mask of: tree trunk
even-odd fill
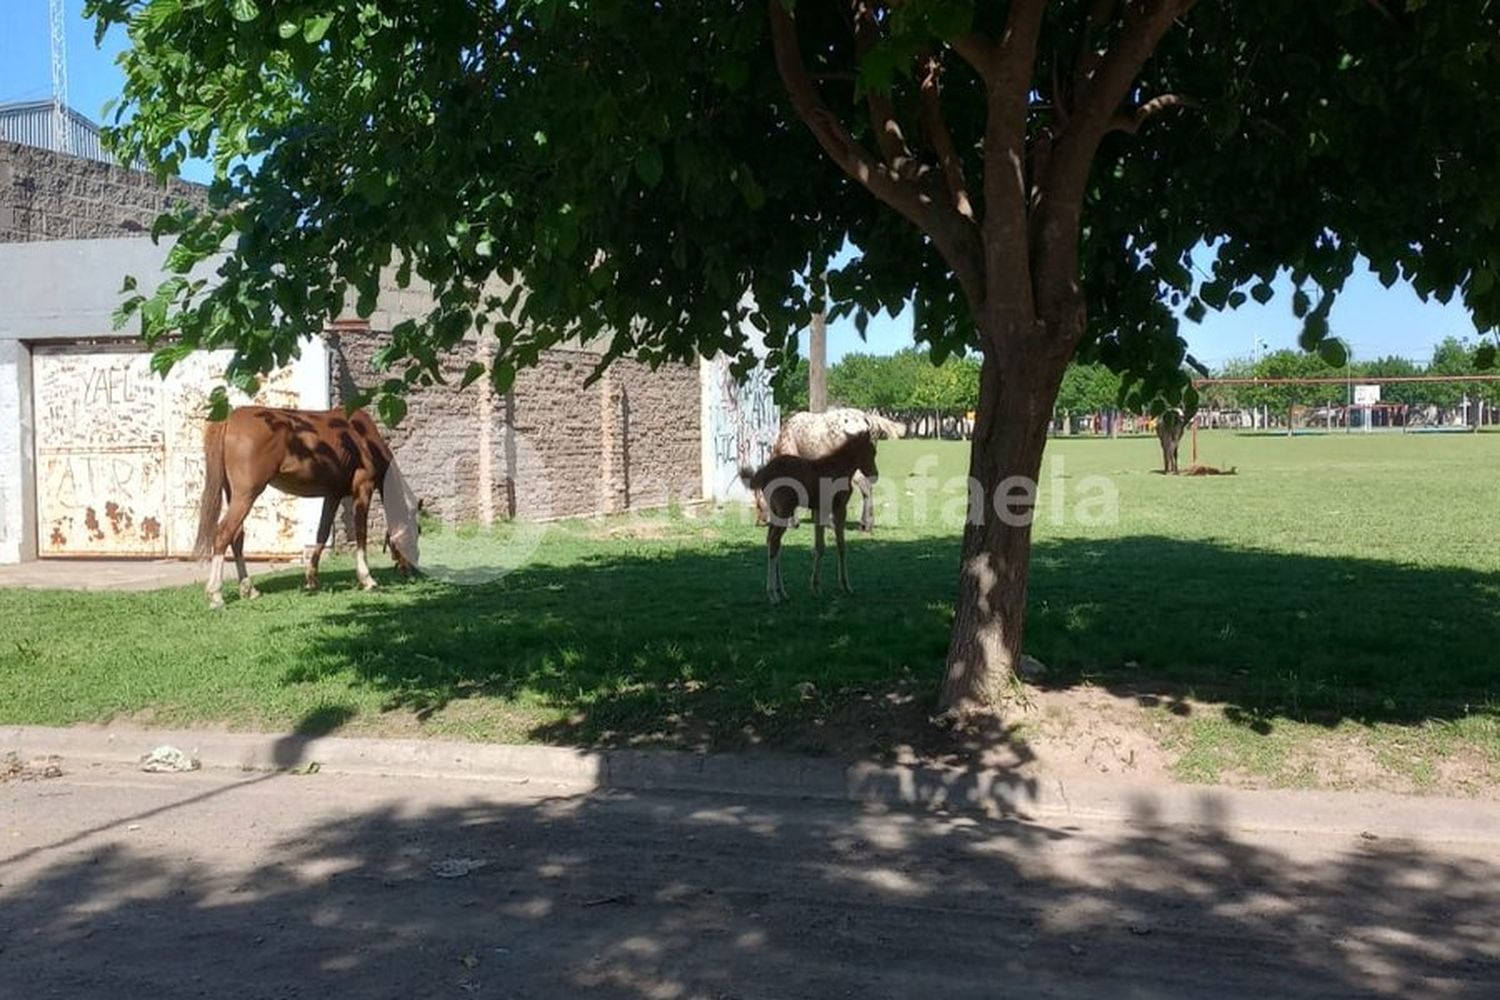
[[[823,413],[827,407],[827,358],[826,317],[822,310],[813,312],[810,323],[808,359],[809,389],[809,411],[813,413]]]
[[[959,588],[940,707],[944,711],[958,714],[995,704],[1011,685],[1022,654],[1035,493],[1053,405],[1066,362],[1034,341],[1002,359],[987,355],[981,371],[981,394],[971,449],[969,515],[963,535]],[[1022,502],[1019,490],[1006,490],[1019,482],[1030,484],[1030,497]],[[1011,502],[1001,501],[1006,517],[997,514],[996,497],[1004,493]]]

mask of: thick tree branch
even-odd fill
[[[894,105],[889,94],[868,89],[866,100],[877,147],[885,161],[899,176],[910,178],[915,176],[915,163],[895,114]],[[878,43],[880,31],[873,8],[867,0],[853,0],[851,7],[853,30],[857,57],[861,60]]]
[[[1096,71],[1102,57],[1095,44],[1095,37],[1113,19],[1117,0],[1091,0],[1086,16],[1079,50],[1074,62],[1074,90],[1081,90]]]
[[[982,79],[987,81],[991,75],[996,46],[994,42],[977,33],[968,33],[946,40],[949,47],[973,67]]]
[[[1028,201],[1025,175],[1027,112],[1030,101],[1038,38],[1046,0],[1012,0],[1002,38],[994,50],[987,82],[987,116],[984,143],[984,217],[982,225],[985,254],[986,289],[991,309],[1012,311],[1016,314],[1005,318],[997,312],[990,317],[992,330],[1030,323],[1034,306],[1027,234]]]
[[[1032,219],[1034,254],[1044,278],[1038,286],[1043,311],[1059,316],[1082,302],[1078,283],[1078,255],[1083,199],[1090,170],[1102,137],[1116,124],[1116,117],[1144,65],[1173,23],[1193,6],[1195,0],[1135,0],[1124,5],[1124,27],[1076,96],[1072,115],[1056,139],[1039,193],[1039,206]]]
[[[961,158],[958,153],[942,110],[941,99],[941,84],[942,62],[937,55],[928,55],[925,59],[920,93],[923,127],[938,158],[953,205],[960,215],[972,221],[977,218],[969,196]]]
[[[841,120],[826,106],[803,60],[794,16],[779,0],[767,0],[775,62],[794,109],[826,153],[844,172],[927,234],[952,269],[972,303],[983,302],[982,251],[972,225],[954,211],[937,203],[913,182],[903,179],[895,170],[877,160],[855,140]]]
[[[1195,108],[1200,106],[1195,99],[1183,95],[1170,93],[1161,95],[1146,101],[1130,112],[1117,114],[1110,120],[1108,131],[1121,131],[1134,135],[1150,118],[1163,111],[1174,107]]]

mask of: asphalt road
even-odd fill
[[[738,998],[1157,997],[1500,997],[1500,844],[1437,844],[1343,835],[1160,826],[1145,805],[1133,821],[1056,825],[915,814],[841,804],[623,793],[574,794],[533,784],[225,772],[154,775],[99,764],[49,779],[0,783],[0,998],[95,998],[734,997]]]

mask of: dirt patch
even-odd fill
[[[613,526],[601,531],[592,532],[589,536],[596,539],[658,541],[674,537],[673,525],[662,523],[642,522]]]
[[[16,752],[9,752],[0,757],[0,783],[15,781],[34,781],[61,777],[63,773],[60,760],[56,755],[37,758],[24,762]]]

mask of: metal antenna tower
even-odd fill
[[[51,65],[53,102],[52,122],[54,145],[57,150],[64,153],[72,154],[71,130],[68,120],[68,79],[66,61],[66,27],[64,13],[64,0],[49,0],[50,14]]]

